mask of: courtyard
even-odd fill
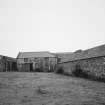
[[[0,75],[0,105],[105,105],[105,83],[102,82],[92,81],[85,79],[67,76],[55,74],[53,73],[39,73],[33,72],[35,73],[23,72],[1,72]]]

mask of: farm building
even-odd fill
[[[86,50],[82,50],[84,51],[80,50],[75,52],[68,55],[68,57],[61,60],[61,62],[59,62],[57,66],[57,70],[62,68],[63,69],[65,73],[72,75],[73,71],[77,70],[75,69],[80,69],[89,75],[95,77],[105,78],[105,45],[101,45],[101,46],[96,47]]]
[[[47,72],[54,71],[55,65],[57,64],[57,60],[56,56],[52,54],[49,52],[19,52],[18,56],[17,57],[17,67],[19,71],[42,71]]]
[[[17,71],[17,66],[16,59],[11,57],[4,56],[0,55],[0,71],[6,72],[7,71]]]

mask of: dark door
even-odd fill
[[[30,63],[30,71],[33,71],[33,63]]]
[[[12,69],[11,67],[12,71],[17,71],[17,66],[16,62],[12,62]]]
[[[11,70],[10,66],[10,62],[7,62],[7,71],[10,71]]]

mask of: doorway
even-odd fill
[[[32,73],[33,69],[33,63],[30,63],[30,70]]]

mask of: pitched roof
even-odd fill
[[[40,51],[42,52],[19,52],[18,56],[16,57],[19,58],[28,58],[41,57],[56,57],[54,55],[49,52],[45,51]]]
[[[7,61],[12,61],[16,62],[16,58],[9,57],[7,56],[3,56],[5,57]]]
[[[6,56],[2,55],[0,55],[0,59],[6,59],[7,61],[11,61],[16,62],[16,58]]]
[[[66,58],[73,52],[63,52],[59,53],[52,53],[55,55],[59,58]]]
[[[68,57],[63,59],[61,62],[65,62],[77,60],[90,58],[94,57],[105,56],[105,45],[101,45],[101,46],[96,47],[85,50],[80,52],[76,52],[69,54],[69,56]]]

